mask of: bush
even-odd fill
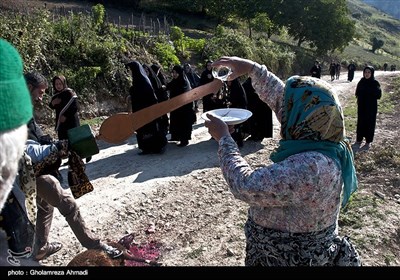
[[[152,51],[158,58],[163,68],[169,68],[170,65],[173,65],[180,64],[180,62],[177,56],[176,57],[175,49],[172,44],[156,42],[154,49]]]

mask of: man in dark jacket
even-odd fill
[[[71,192],[63,189],[59,181],[55,177],[50,174],[36,175],[36,181],[37,197],[36,201],[38,206],[37,212],[36,229],[36,245],[38,250],[35,256],[35,260],[41,260],[59,251],[62,247],[61,242],[48,242],[49,235],[54,211],[54,207],[58,208],[59,212],[63,215],[77,238],[82,245],[89,249],[102,249],[108,254],[113,257],[117,257],[121,255],[121,251],[100,241],[100,239],[93,236],[92,232],[87,227],[82,217],[78,206]],[[24,75],[31,97],[32,103],[41,102],[48,86],[46,78],[38,72],[31,72]],[[40,129],[34,120],[30,120],[28,128],[29,130],[29,139],[40,143]],[[40,157],[40,148],[34,153]]]
[[[11,44],[0,38],[0,51],[1,55],[0,64],[0,165],[1,178],[0,183],[0,220],[1,224],[0,235],[0,266],[37,266],[39,263],[28,258],[33,254],[33,248],[32,244],[21,244],[24,248],[20,251],[16,251],[14,247],[9,246],[10,235],[14,233],[14,236],[21,235],[26,236],[25,224],[21,220],[26,221],[21,205],[12,190],[18,170],[18,164],[19,160],[23,154],[25,144],[27,137],[27,123],[32,117],[32,106],[29,92],[24,79],[22,59],[17,51]],[[4,216],[10,213],[18,214],[9,220],[9,226],[6,226]],[[18,219],[20,215],[22,219]]]

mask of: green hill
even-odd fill
[[[348,0],[349,17],[355,22],[356,31],[353,39],[343,52],[336,51],[323,54],[318,54],[311,44],[304,43],[300,47],[283,27],[279,34],[268,37],[267,32],[254,30],[250,39],[246,21],[242,19],[225,17],[222,25],[217,24],[222,21],[202,11],[181,5],[172,9],[169,1],[135,1],[141,4],[136,8],[121,6],[127,1],[113,1],[113,5],[105,5],[103,10],[91,2],[85,1],[77,1],[1,0],[0,5],[0,36],[15,44],[24,58],[26,70],[39,70],[50,79],[57,73],[63,73],[68,77],[69,85],[79,92],[84,108],[83,117],[90,117],[112,113],[125,109],[124,101],[131,81],[123,63],[130,59],[135,59],[143,63],[158,63],[164,66],[165,73],[169,75],[168,69],[172,64],[189,62],[196,67],[198,72],[202,71],[205,60],[223,55],[237,55],[247,57],[265,64],[282,79],[294,74],[307,75],[315,59],[320,59],[325,73],[331,60],[340,61],[345,68],[352,59],[360,69],[365,64],[373,65],[377,69],[382,69],[384,63],[400,65],[400,21],[359,0]],[[383,46],[373,53],[371,42],[372,37],[383,41]],[[324,30],[324,25],[321,21],[321,36],[335,30]],[[101,1],[106,4],[111,1]],[[94,103],[99,106],[90,106]],[[32,7],[42,8],[37,10]]]
[[[390,64],[388,65],[395,64],[399,65],[400,53],[400,20],[391,17],[384,13],[379,11],[372,7],[358,0],[348,0],[348,6],[351,12],[351,16],[356,22],[357,37],[344,51],[343,56],[349,58],[353,58],[357,61],[371,64],[378,68],[382,68],[382,65],[386,62]],[[370,37],[375,36],[382,39],[384,42],[383,48],[374,55],[371,51],[371,42]]]
[[[400,19],[400,1],[396,0],[363,0],[366,4],[370,5],[398,19]]]

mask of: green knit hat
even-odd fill
[[[33,116],[33,108],[30,95],[23,73],[23,62],[17,50],[9,43],[3,39],[0,38],[0,132],[16,128],[28,122]]]

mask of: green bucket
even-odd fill
[[[96,141],[92,131],[89,125],[87,124],[81,126],[73,128],[68,130],[68,138],[71,149],[75,151],[81,158],[86,158],[98,153],[99,153],[99,149]]]

